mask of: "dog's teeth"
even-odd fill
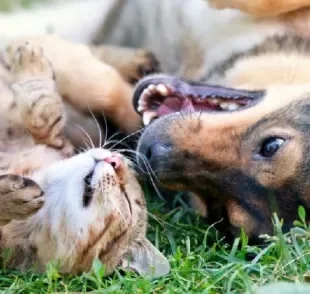
[[[140,106],[147,106],[147,101],[146,101],[143,99],[139,99],[138,104]]]
[[[152,111],[148,111],[144,113],[143,116],[143,122],[145,126],[148,126],[152,120],[156,117],[157,117],[157,113]]]
[[[162,84],[160,84],[156,86],[156,90],[163,96],[167,96],[168,95],[168,91],[167,87]]]
[[[156,92],[156,86],[152,84],[150,85],[149,85],[147,89],[151,92],[154,92],[152,93]]]
[[[209,99],[209,103],[213,105],[218,105],[219,103],[219,99],[213,98],[211,99]]]
[[[229,110],[229,103],[223,102],[219,104],[222,109],[225,110]]]
[[[149,97],[151,93],[148,89],[144,89],[141,95],[141,98],[145,100]]]
[[[233,103],[223,102],[221,104],[220,102],[220,107],[224,110],[231,110],[229,111],[235,110],[239,108],[239,105],[237,103]]]
[[[140,105],[139,105],[137,109],[138,112],[142,112],[144,109],[144,107]]]
[[[233,111],[231,110],[235,110],[239,108],[239,105],[236,103],[229,103],[228,110]]]

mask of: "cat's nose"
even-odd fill
[[[111,165],[114,169],[114,170],[118,170],[120,167],[122,163],[122,161],[120,157],[118,156],[112,155],[110,156],[109,156],[103,159],[103,161]]]
[[[101,162],[109,164],[113,167],[114,170],[118,170],[120,169],[123,162],[122,157],[119,155],[111,152],[111,151],[101,148],[97,148],[89,151],[88,152],[94,159],[97,163]]]

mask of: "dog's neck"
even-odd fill
[[[265,89],[272,85],[292,85],[309,84],[310,68],[310,39],[291,34],[281,36],[276,36],[268,38],[264,42],[250,50],[240,53],[231,56],[222,63],[210,70],[206,78],[207,82],[212,83],[216,83],[230,87],[248,89],[250,90]]]
[[[225,79],[225,83],[227,86],[252,90],[266,89],[271,85],[286,85],[309,84],[310,68],[310,56],[300,55],[299,56],[297,51],[296,54],[289,55],[281,53],[275,54],[269,54],[261,56],[258,56],[248,60],[244,60],[238,63],[238,65],[229,71]]]

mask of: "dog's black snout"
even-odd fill
[[[139,152],[142,156],[143,160],[142,160],[138,158],[139,164],[140,166],[144,167],[144,169],[148,170],[148,168],[153,168],[151,169],[155,170],[165,162],[169,156],[169,154],[171,150],[171,146],[165,143],[160,142],[156,142],[152,141],[154,142],[145,142],[144,141],[142,145],[140,145]]]
[[[150,162],[160,160],[165,158],[169,152],[171,148],[171,147],[165,144],[164,144],[156,142],[151,144],[146,148],[145,153],[145,155],[148,161]]]

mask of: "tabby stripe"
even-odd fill
[[[42,79],[37,78],[35,79],[30,79],[22,82],[18,82],[19,85],[24,86],[28,84],[30,84],[34,82],[38,82],[42,84]]]
[[[33,108],[35,107],[37,103],[41,101],[41,99],[45,98],[47,95],[45,94],[41,94],[37,99],[33,101],[30,107],[29,112],[30,113],[31,113]]]
[[[129,207],[131,215],[132,215],[132,208],[131,203],[129,199],[128,195],[124,188],[121,188],[127,200]]]
[[[87,245],[87,247],[83,250],[82,254],[82,258],[84,258],[87,254],[101,239],[105,234],[110,227],[112,223],[113,217],[114,216],[111,216],[106,219],[108,219],[106,224],[104,228],[101,232],[97,237],[93,243]]]
[[[56,124],[60,122],[63,116],[61,115],[60,114],[50,126],[50,129],[54,128]]]
[[[108,254],[121,238],[126,234],[127,230],[127,227],[122,233],[115,237],[109,242],[108,243],[106,247],[100,251],[99,255],[99,259],[101,260],[106,256],[104,255]]]

